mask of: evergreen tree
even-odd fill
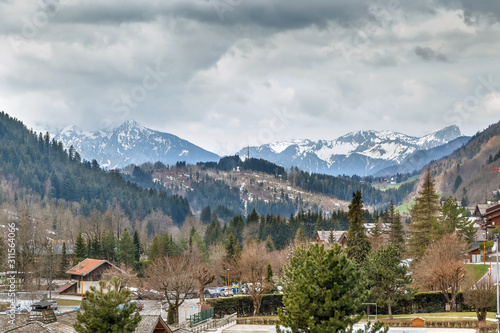
[[[350,225],[347,233],[346,246],[347,246],[346,253],[349,259],[353,260],[359,264],[362,263],[370,251],[371,246],[367,235],[366,234],[364,224],[363,202],[361,192],[357,191],[356,193],[353,193],[353,198],[351,203],[349,206],[349,211],[348,213]]]
[[[225,247],[226,251],[226,262],[230,263],[231,264],[235,262],[240,257],[241,253],[241,248],[238,241],[236,239],[232,233],[230,233]]]
[[[160,257],[161,257],[161,248],[160,239],[158,235],[155,235],[153,239],[149,248],[148,254],[148,258],[151,262],[155,260]]]
[[[247,224],[256,223],[260,222],[259,221],[259,216],[255,209],[255,207],[249,215],[248,214],[247,220]]]
[[[296,232],[295,234],[294,241],[295,245],[298,246],[302,245],[306,243],[306,237],[304,229],[301,227],[299,227]]]
[[[68,266],[68,257],[67,253],[66,244],[64,241],[62,246],[61,253],[61,259],[59,267],[59,273],[60,277],[65,277]]]
[[[336,242],[336,241],[333,231],[330,231],[330,233],[328,239],[328,243],[331,244],[335,244]]]
[[[360,274],[356,269],[356,265],[343,254],[338,244],[327,251],[323,245],[314,244],[307,248],[299,248],[284,270],[283,302],[284,310],[278,308],[278,314],[281,324],[286,327],[290,327],[292,332],[344,332],[349,329],[362,318],[365,298],[364,286]],[[277,331],[282,332],[278,327]]]
[[[374,223],[375,225],[373,229],[371,231],[371,238],[369,238],[369,239],[371,243],[371,249],[376,252],[385,242],[383,232],[382,219],[378,218],[377,218]]]
[[[206,206],[206,207],[202,209],[200,216],[200,220],[205,224],[206,224],[210,223],[212,215],[212,213],[210,207],[211,206]]]
[[[416,204],[411,208],[410,213],[412,220],[410,225],[411,237],[409,241],[409,250],[411,255],[415,258],[421,257],[432,240],[432,227],[436,224],[439,211],[439,197],[435,190],[434,183],[430,171],[427,171],[421,191],[419,191],[419,195],[416,199]]]
[[[372,301],[380,305],[387,305],[390,320],[392,318],[392,305],[398,300],[412,296],[412,290],[407,290],[407,285],[411,283],[411,279],[407,272],[407,267],[401,264],[401,255],[396,246],[390,243],[385,247],[380,248],[377,252],[371,252],[367,258],[363,267],[368,283],[368,288],[370,292],[370,296]]]
[[[395,206],[392,199],[390,205],[386,218],[386,223],[389,228],[389,242],[393,244],[402,254],[405,250],[405,243],[403,225],[400,214],[395,212]]]
[[[102,236],[102,242],[101,242],[103,258],[111,262],[115,262],[116,260],[116,240],[114,234],[115,233],[110,232],[108,233],[104,233]]]
[[[438,238],[442,237],[444,234],[458,231],[460,237],[469,243],[474,241],[476,234],[476,229],[474,226],[475,220],[469,220],[467,216],[468,212],[466,208],[458,206],[457,199],[450,196],[449,198],[445,200],[440,210],[440,214],[437,222],[434,226],[435,232]]]
[[[142,318],[138,313],[136,304],[132,302],[128,302],[131,292],[127,289],[122,288],[121,281],[118,277],[114,277],[107,286],[104,280],[99,282],[99,289],[91,285],[90,290],[85,293],[86,299],[81,306],[83,311],[77,313],[77,321],[74,325],[75,330],[79,333],[112,332],[129,333],[134,332]]]
[[[269,252],[271,252],[275,250],[275,247],[274,242],[271,236],[272,235],[268,235],[268,236],[265,241],[266,250]]]
[[[125,228],[121,238],[118,243],[118,252],[117,254],[119,262],[123,263],[128,267],[132,267],[135,257],[135,246],[133,240],[128,231],[127,228]]]
[[[138,233],[137,228],[134,232],[133,236],[134,250],[135,250],[134,254],[134,258],[136,262],[139,262],[142,251],[142,249]]]
[[[220,240],[222,233],[222,232],[219,221],[216,219],[212,219],[205,232],[205,235],[204,240],[207,246],[216,243]]]
[[[269,262],[267,265],[266,277],[266,281],[274,284],[273,276],[274,274],[272,270],[272,266]]]
[[[94,239],[89,241],[90,247],[90,255],[89,257],[97,259],[100,259],[102,256],[102,251],[101,244],[100,240],[96,237]]]
[[[73,264],[75,265],[84,260],[87,255],[87,248],[85,244],[85,241],[82,235],[81,231],[80,231],[76,239],[74,247],[73,256]]]

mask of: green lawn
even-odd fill
[[[420,317],[429,320],[437,320],[442,319],[451,320],[449,319],[458,320],[463,320],[476,319],[477,317],[475,312],[442,312],[438,313],[421,313],[411,314],[393,315],[393,319],[412,319],[416,317]],[[491,319],[495,319],[494,312],[488,312],[487,318]],[[387,315],[379,315],[377,319],[387,319],[390,317]],[[366,319],[366,316],[363,318]]]
[[[410,201],[412,202],[405,203],[396,207],[395,206],[395,211],[401,214],[408,214],[410,210],[413,206],[415,203],[415,201]]]
[[[451,320],[467,320],[476,319],[477,317],[475,312],[442,312],[438,313],[423,313],[407,314],[393,315],[393,319],[412,319],[416,317],[421,317],[427,320],[437,320],[442,319]],[[258,316],[254,317],[243,317],[246,319],[259,319],[257,318],[266,319],[279,319],[278,316]],[[488,312],[487,318],[491,319],[495,319],[494,312]],[[378,319],[387,319],[390,317],[387,315],[378,315]],[[368,319],[364,315],[363,319]]]
[[[372,186],[382,191],[384,191],[390,189],[396,189],[400,187],[401,185],[406,184],[410,182],[412,182],[418,179],[419,177],[419,175],[414,175],[416,176],[411,177],[407,180],[403,182],[394,184],[386,183],[378,183]]]
[[[489,265],[479,264],[471,264],[465,266],[465,273],[473,277],[474,281],[477,281],[487,273],[490,266]]]
[[[79,306],[81,305],[81,301],[77,300],[65,299],[55,299],[57,302],[59,307],[60,306]]]

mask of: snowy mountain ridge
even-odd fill
[[[55,139],[62,142],[66,149],[72,145],[77,150],[82,158],[89,160],[96,159],[101,166],[108,169],[121,168],[131,164],[139,165],[146,162],[154,162],[159,161],[165,164],[174,164],[179,161],[185,161],[190,164],[202,161],[219,161],[219,156],[178,137],[174,135],[149,129],[132,120],[128,120],[118,127],[113,129],[88,132],[81,131],[75,126],[67,126],[55,134]]]
[[[277,142],[256,147],[249,147],[250,155],[252,157],[265,159],[285,167],[295,166],[306,171],[338,175],[343,174],[351,175],[355,174],[364,176],[374,174],[379,171],[392,166],[401,164],[408,158],[418,151],[426,151],[441,147],[461,137],[464,144],[469,138],[463,136],[457,126],[449,126],[439,131],[420,137],[415,137],[392,131],[377,131],[369,130],[349,133],[333,140],[322,140],[314,141],[306,139],[296,139]],[[248,147],[238,153],[246,157]],[[448,154],[452,152],[441,148],[440,154]],[[436,153],[431,156],[436,157]]]

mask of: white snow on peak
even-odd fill
[[[296,145],[300,148],[299,149],[304,147],[305,146],[310,144],[311,142],[310,140],[298,139],[291,139],[293,140],[288,140],[279,142],[275,142],[268,145],[270,149],[274,152],[278,154],[282,152],[292,145]]]

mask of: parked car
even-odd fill
[[[29,310],[25,308],[21,308],[17,307],[16,308],[9,310],[5,311],[6,314],[29,314]]]
[[[46,300],[51,303],[51,309],[53,310],[57,310],[58,308],[58,304],[56,300]]]
[[[136,305],[137,309],[140,311],[142,311],[144,307],[144,304],[138,300],[132,300],[127,303],[132,303]],[[121,304],[116,307],[122,310],[125,308],[124,304]]]
[[[234,293],[232,289],[230,288],[228,293],[228,289],[227,287],[223,287],[222,290],[222,296],[228,297],[230,296],[234,296]]]
[[[220,296],[219,292],[214,288],[208,288],[204,290],[204,294],[205,298],[216,298]]]

